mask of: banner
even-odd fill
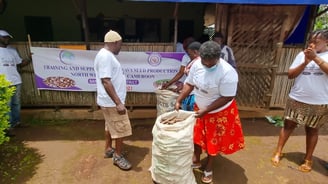
[[[33,63],[36,85],[38,89],[43,90],[77,91],[96,91],[96,78],[93,66],[95,57],[98,51],[88,50],[78,50],[36,47],[31,47]],[[126,77],[127,91],[132,92],[154,92],[162,82],[172,79],[180,69],[181,61],[184,53],[172,52],[120,52],[117,58],[121,64],[123,72]],[[185,79],[181,79],[182,82]]]

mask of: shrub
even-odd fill
[[[10,87],[11,83],[8,81],[6,79],[4,75],[0,75],[0,145],[5,142],[9,140],[9,137],[6,136],[5,131],[5,130],[9,128],[9,114],[10,109],[8,105],[9,101],[15,90],[15,88],[14,87]]]

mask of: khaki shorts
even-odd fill
[[[313,128],[319,128],[326,124],[328,121],[328,104],[318,105],[313,105],[300,102],[294,100],[290,98],[287,101],[285,112],[285,119],[292,121],[298,124],[299,125],[304,125]]]
[[[105,131],[109,131],[111,135],[111,138],[116,139],[116,138],[120,138],[132,135],[132,131],[130,121],[127,113],[123,115],[118,114],[116,107],[101,107],[105,120]]]

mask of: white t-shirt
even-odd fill
[[[179,42],[177,42],[176,45],[176,52],[185,52],[184,47],[183,49],[183,44]]]
[[[318,65],[314,61],[310,61],[300,75],[296,77],[293,85],[289,94],[289,97],[297,101],[309,104],[319,105],[320,104],[328,104],[328,75],[322,71]],[[290,68],[294,68],[304,62],[305,55],[301,51],[295,58]],[[323,53],[316,54],[326,62],[328,62],[328,51]]]
[[[221,58],[228,62],[231,65],[235,68],[236,68],[236,63],[234,55],[232,50],[229,46],[225,45],[222,46],[221,44],[222,47],[221,52]]]
[[[192,66],[195,62],[201,62],[201,59],[198,55],[198,57],[189,62],[187,66],[185,68],[185,75],[184,75],[186,79],[186,75],[187,77],[189,73]],[[191,95],[195,94],[194,93],[195,88],[190,94]],[[184,82],[185,84],[185,81]]]
[[[185,53],[183,57],[181,62],[181,66],[187,66],[187,65],[191,60],[187,53]]]
[[[237,91],[238,79],[238,75],[235,69],[223,59],[220,59],[217,65],[218,65],[215,71],[209,72],[205,70],[205,66],[202,65],[201,60],[196,61],[192,66],[190,70],[189,74],[185,82],[190,84],[194,86],[195,101],[199,108],[202,109],[208,106],[214,101],[222,96],[235,96]],[[210,113],[218,112],[230,105],[232,101],[222,107],[212,111]]]
[[[17,70],[17,65],[21,63],[22,63],[22,59],[19,55],[15,48],[9,47],[6,48],[0,47],[0,74],[4,74],[7,80],[13,84],[11,85],[15,85],[23,83],[22,82],[21,77]]]
[[[99,106],[108,107],[115,107],[116,105],[107,93],[101,81],[102,78],[110,78],[116,92],[118,96],[123,104],[125,103],[126,93],[126,79],[124,75],[122,70],[121,65],[114,55],[114,54],[107,50],[103,48],[97,53],[94,63],[94,68],[96,76],[97,92],[97,103]]]
[[[182,58],[181,62],[181,66],[182,66],[186,67],[187,65],[191,60],[187,53],[186,52]],[[179,81],[184,82],[186,78],[186,75],[183,75],[179,80]]]

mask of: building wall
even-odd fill
[[[54,1],[44,0],[31,0],[27,1],[15,0],[9,0],[4,12],[0,16],[0,28],[8,30],[14,37],[16,41],[27,41],[27,33],[24,20],[24,16],[43,16],[51,18],[53,37],[53,41],[80,41],[83,36],[81,29],[81,24],[78,19],[79,11],[73,0],[58,0]],[[161,41],[170,41],[169,28],[170,19],[173,19],[175,3],[136,2],[128,1],[106,0],[97,0],[93,1],[87,1],[87,11],[88,17],[96,17],[100,12],[107,18],[114,19],[129,18],[136,19],[140,18],[159,19],[161,20]],[[200,37],[203,30],[203,17],[205,4],[197,3],[180,3],[178,12],[179,20],[194,20],[194,37]],[[33,42],[33,37],[30,38]]]

